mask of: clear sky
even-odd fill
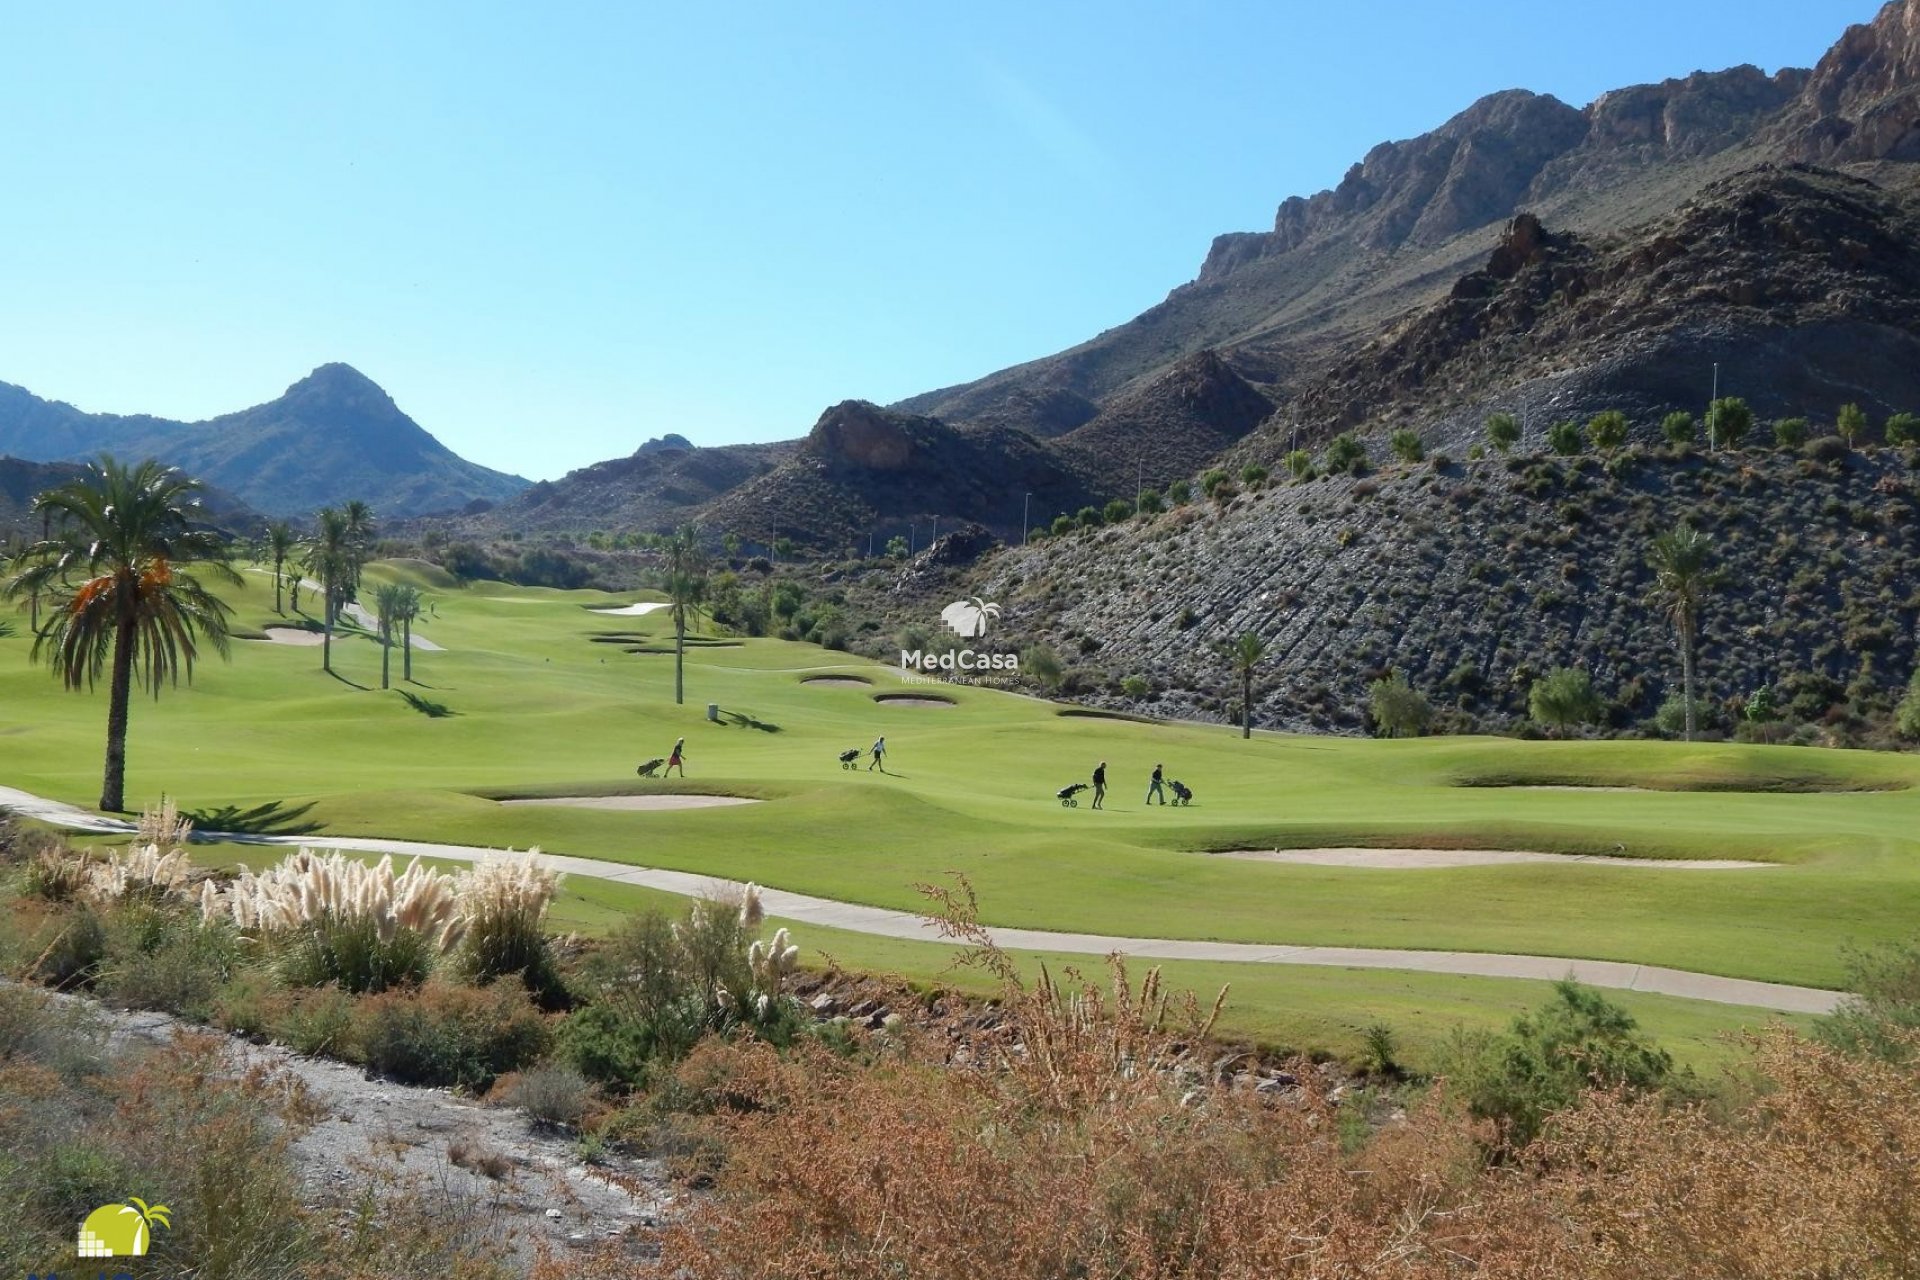
[[[794,437],[838,399],[895,400],[1055,351],[1133,316],[1194,275],[1214,233],[1267,227],[1281,198],[1328,187],[1375,142],[1425,132],[1490,90],[1525,86],[1582,106],[1604,89],[1735,64],[1808,65],[1878,0],[1564,0],[1540,7],[1436,0],[1208,3],[770,3],[764,4],[84,3],[0,6],[0,379],[93,410],[200,418],[270,399],[317,364],[341,359],[383,384],[407,412],[466,457],[537,478],[631,451],[648,436],[676,430],[703,444]]]

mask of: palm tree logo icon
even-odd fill
[[[964,638],[981,638],[987,633],[989,619],[998,617],[1002,611],[998,604],[985,601],[976,595],[949,605],[942,610],[940,616],[943,623],[957,634]]]
[[[150,1205],[136,1197],[130,1197],[126,1203],[103,1206],[90,1213],[78,1232],[77,1251],[81,1258],[127,1257],[145,1257],[149,1251],[152,1223],[171,1229],[170,1211],[166,1205]]]

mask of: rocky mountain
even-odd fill
[[[1850,29],[1813,71],[1740,67],[1611,92],[1581,109],[1519,89],[1485,97],[1429,135],[1375,147],[1332,189],[1281,203],[1270,231],[1228,234],[1215,240],[1196,278],[1138,317],[1068,351],[901,403],[901,410],[1057,433],[1059,417],[1044,410],[1064,403],[1097,405],[1208,347],[1282,403],[1394,318],[1443,299],[1457,278],[1485,259],[1508,220],[1527,211],[1548,225],[1600,237],[1668,214],[1705,187],[1739,170],[1775,160],[1884,167],[1920,158],[1920,0],[1893,0],[1872,24]]]
[[[581,535],[597,531],[665,530],[701,516],[710,502],[769,472],[796,453],[798,442],[698,448],[681,436],[669,435],[644,442],[633,455],[594,464],[569,473],[559,480],[536,482],[498,505],[447,521],[462,537],[489,536],[515,531]]]
[[[40,461],[71,460],[106,451],[124,457],[155,456],[230,492],[267,515],[302,516],[323,505],[361,498],[385,515],[402,516],[454,509],[478,500],[497,502],[525,488],[526,481],[461,459],[406,415],[380,387],[346,364],[320,366],[272,402],[200,422],[186,423],[146,416],[89,414],[63,403],[44,400],[16,386],[0,383],[0,451]]]
[[[1898,189],[1803,165],[1765,165],[1713,183],[1674,213],[1629,233],[1595,237],[1549,229],[1529,214],[1515,217],[1482,267],[1455,280],[1446,298],[1390,327],[1301,387],[1283,414],[1245,442],[1236,456],[1269,457],[1283,449],[1295,430],[1308,442],[1347,427],[1415,428],[1431,447],[1465,448],[1491,409],[1511,411],[1542,429],[1553,419],[1585,420],[1600,409],[1621,408],[1650,440],[1662,415],[1675,408],[1700,409],[1711,396],[1715,364],[1722,393],[1745,398],[1764,419],[1799,415],[1828,423],[1842,402],[1861,402],[1875,419],[1920,407],[1920,182],[1910,175]]]
[[[834,550],[863,547],[869,534],[881,540],[927,528],[940,519],[977,522],[1004,531],[1018,530],[1024,507],[1036,522],[1095,500],[1102,483],[1059,449],[1022,431],[984,424],[960,430],[936,419],[885,410],[866,402],[848,401],[827,410],[785,463],[714,500],[701,514],[704,522],[761,542],[784,536]]]

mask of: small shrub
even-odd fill
[[[1074,532],[1077,526],[1073,516],[1062,514],[1054,519],[1051,528],[1052,534],[1057,537],[1063,537]]]
[[[1229,479],[1228,473],[1221,469],[1215,468],[1207,471],[1201,476],[1200,483],[1201,492],[1206,496],[1211,497],[1220,486],[1227,483]]]
[[[1865,432],[1867,425],[1867,415],[1860,405],[1855,402],[1842,405],[1836,417],[1836,435],[1850,447]]]
[[[530,1066],[545,1053],[551,1040],[547,1023],[518,987],[505,984],[476,988],[434,983],[415,990],[385,992],[363,998],[354,1010],[354,1039],[369,1068],[398,1082],[483,1089],[498,1075]]]
[[[1590,676],[1584,670],[1562,667],[1553,669],[1531,683],[1528,698],[1529,714],[1534,721],[1559,734],[1573,727],[1594,722],[1601,712],[1601,701],[1592,686]]]
[[[1400,429],[1392,433],[1389,441],[1390,447],[1396,459],[1403,463],[1411,464],[1423,461],[1425,454],[1423,442],[1417,432],[1409,429]]]
[[[1668,696],[1660,705],[1655,714],[1654,721],[1656,727],[1661,733],[1671,737],[1683,736],[1686,728],[1686,700],[1683,692],[1677,692]],[[1697,730],[1704,730],[1710,726],[1707,701],[1695,696],[1695,722]]]
[[[60,990],[90,982],[106,955],[108,942],[106,931],[98,915],[85,905],[51,917],[47,925],[52,931],[43,941],[37,936],[28,941],[29,961],[27,976]]]
[[[1167,492],[1169,503],[1176,506],[1185,504],[1191,500],[1192,492],[1190,483],[1183,478],[1172,482],[1168,487]]]
[[[1707,428],[1709,443],[1716,448],[1738,448],[1752,427],[1754,416],[1746,401],[1737,397],[1724,397],[1713,402],[1709,409]]]
[[[1328,470],[1357,476],[1363,474],[1367,468],[1369,460],[1366,446],[1353,432],[1343,432],[1332,439],[1328,444],[1326,457]]]
[[[1551,424],[1547,430],[1546,437],[1549,448],[1555,453],[1565,456],[1574,456],[1582,452],[1584,446],[1579,424],[1570,420],[1562,420]]]
[[[1920,444],[1920,416],[1908,413],[1896,413],[1887,419],[1884,429],[1885,440],[1888,445],[1901,446]]]
[[[1289,474],[1295,481],[1302,481],[1312,478],[1314,471],[1311,452],[1303,449],[1295,449],[1287,454],[1284,461]]]
[[[1685,411],[1675,411],[1665,416],[1662,421],[1662,436],[1668,443],[1676,448],[1690,446],[1695,443],[1698,437],[1698,424],[1693,414]]]
[[[1920,740],[1920,668],[1917,668],[1909,682],[1907,690],[1895,713],[1895,727],[1900,736],[1909,740]]]
[[[1521,438],[1521,423],[1514,414],[1501,412],[1489,415],[1484,423],[1488,444],[1502,455],[1506,455]]]
[[[1659,1088],[1672,1077],[1672,1057],[1641,1035],[1632,1016],[1593,990],[1569,979],[1555,983],[1555,994],[1536,1012],[1516,1019],[1507,1035],[1496,1037],[1457,1032],[1444,1053],[1442,1073],[1474,1115],[1500,1124],[1505,1145],[1516,1151],[1539,1134],[1550,1116],[1573,1105],[1587,1088],[1609,1088],[1643,1092]]]
[[[1813,440],[1804,448],[1805,456],[1816,462],[1831,464],[1842,461],[1848,454],[1850,450],[1846,440],[1838,436],[1823,436]]]
[[[1389,671],[1384,678],[1374,681],[1369,688],[1369,714],[1376,727],[1388,737],[1417,736],[1423,732],[1432,717],[1432,708],[1424,696],[1410,686],[1403,673],[1396,669]]]
[[[1145,677],[1138,675],[1130,675],[1121,681],[1122,692],[1128,697],[1136,700],[1146,698],[1152,689],[1149,682]]]
[[[1388,1075],[1397,1074],[1399,1067],[1396,1060],[1397,1040],[1391,1027],[1383,1023],[1376,1023],[1367,1027],[1363,1034],[1366,1062],[1369,1070],[1378,1075]]]
[[[1095,529],[1101,527],[1105,522],[1105,518],[1099,508],[1088,505],[1081,508],[1075,517],[1077,526],[1084,529]]]
[[[1911,942],[1845,951],[1844,958],[1848,977],[1844,988],[1850,993],[1835,1012],[1816,1023],[1815,1037],[1847,1053],[1901,1063],[1912,1061],[1920,1032],[1920,946]]]
[[[1800,449],[1805,443],[1809,434],[1809,422],[1804,416],[1777,420],[1773,425],[1773,434],[1776,446],[1782,449]]]
[[[1248,463],[1241,469],[1241,481],[1249,490],[1256,489],[1265,484],[1270,477],[1269,469],[1260,463]]]
[[[521,1108],[537,1123],[553,1127],[576,1128],[584,1118],[592,1099],[591,1085],[581,1073],[569,1066],[549,1064],[535,1067],[521,1073],[506,1091],[504,1100],[510,1105]]]
[[[1588,422],[1587,435],[1594,448],[1604,453],[1611,453],[1625,445],[1629,432],[1629,423],[1625,414],[1617,410],[1607,410],[1596,415]]]
[[[1133,506],[1125,500],[1116,498],[1106,504],[1103,511],[1104,522],[1108,524],[1120,524],[1129,519],[1134,513]]]
[[[1159,491],[1151,489],[1141,489],[1136,498],[1137,509],[1144,514],[1157,514],[1164,510],[1166,505]]]

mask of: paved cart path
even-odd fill
[[[993,926],[990,936],[1002,948],[1096,955],[1120,952],[1139,958],[1384,969],[1552,981],[1570,976],[1595,987],[1643,992],[1797,1014],[1831,1013],[1844,992],[1733,978],[1628,962],[1512,954],[1243,943],[1115,936]],[[766,913],[789,921],[879,936],[922,941],[939,939],[935,928],[916,914],[762,887]],[[414,856],[470,862],[500,851],[481,847],[395,839],[195,832],[196,840]],[[566,874],[631,884],[683,895],[698,895],[732,883],[712,876],[547,853],[547,860]],[[0,785],[0,807],[74,832],[130,834],[133,824]]]

